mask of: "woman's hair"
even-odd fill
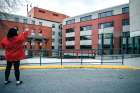
[[[14,28],[10,28],[8,31],[7,36],[7,38],[11,38],[15,36],[18,36],[17,31],[18,30]]]

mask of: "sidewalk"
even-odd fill
[[[61,67],[61,59],[51,58],[47,58],[41,59],[41,67],[40,64],[40,60],[39,58],[35,58],[27,59],[21,61],[21,69],[46,69],[53,68],[51,69],[60,68],[58,69],[65,68],[70,68],[68,69],[73,68],[71,69],[76,68],[91,68],[96,69],[100,68],[117,69],[129,69],[133,70],[136,69],[140,69],[140,57],[136,57],[138,58],[132,58],[124,59],[124,63],[122,66],[122,59],[112,60],[104,60],[102,65],[101,63],[101,60],[97,59],[82,59],[82,65],[81,63],[81,59],[63,59],[63,63]],[[4,67],[0,67],[0,70],[4,70],[6,68]],[[5,64],[6,62],[4,61],[2,62],[0,62],[0,64]],[[108,62],[113,62],[111,63],[106,63]]]

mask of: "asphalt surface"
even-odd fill
[[[14,73],[15,72],[11,71],[10,80],[12,81],[10,84],[6,85],[5,86],[3,82],[4,78],[4,71],[0,71],[0,93],[140,93],[140,70],[128,70],[108,69],[44,69],[40,70],[22,70],[21,73],[21,79],[24,83],[22,85],[18,86],[16,86],[15,81]]]

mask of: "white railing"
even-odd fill
[[[89,30],[85,31],[80,31],[80,36],[88,35],[92,35],[92,30]]]
[[[92,40],[81,40],[80,43],[80,45],[92,45]]]
[[[75,32],[70,32],[72,33],[66,33],[66,37],[74,37],[75,36]]]
[[[75,41],[68,41],[67,40],[66,45],[75,45]]]
[[[114,33],[114,27],[109,27],[107,28],[99,29],[99,34],[112,33]]]

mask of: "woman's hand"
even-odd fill
[[[28,32],[29,30],[29,28],[25,28],[24,32]]]

